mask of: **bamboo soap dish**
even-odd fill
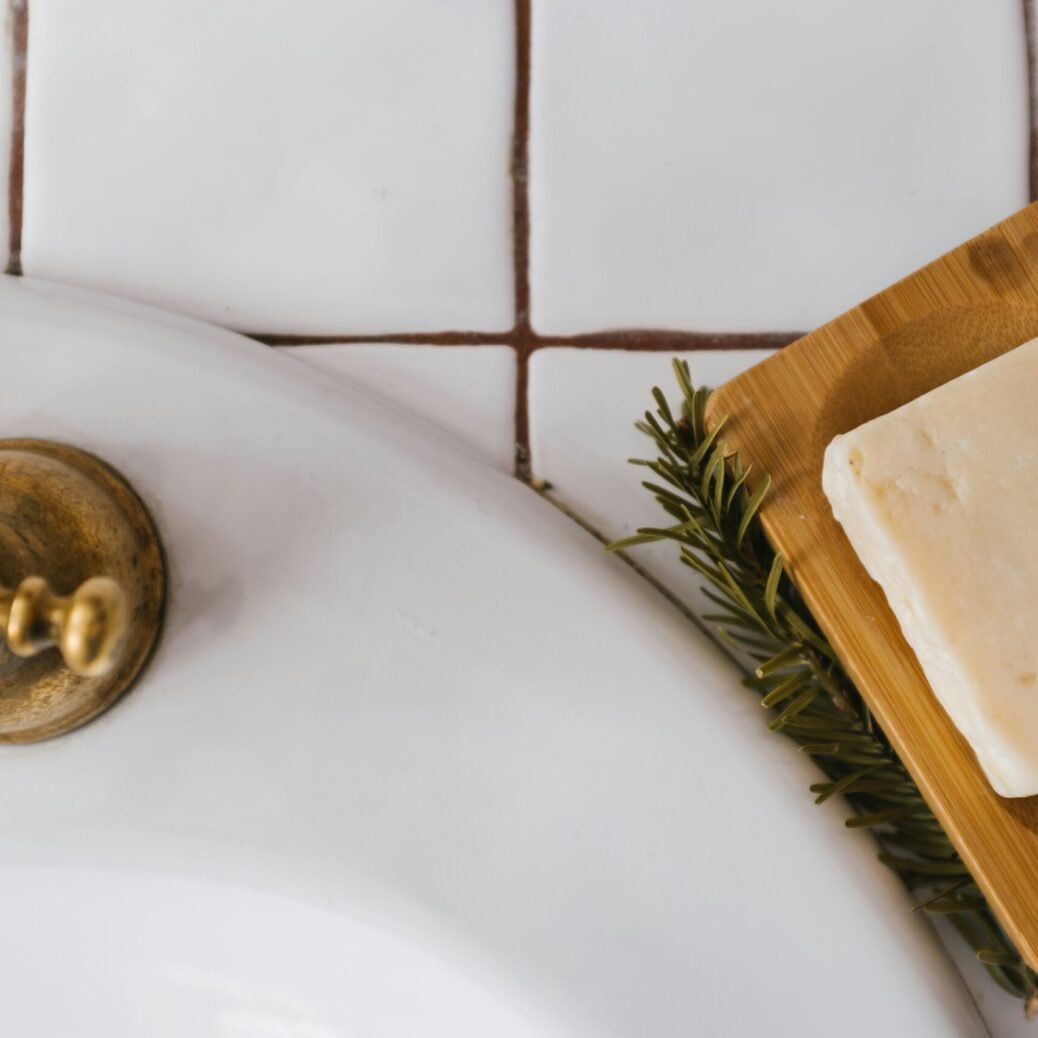
[[[722,437],[758,472],[771,475],[772,487],[761,513],[762,525],[775,548],[786,555],[787,569],[859,689],[1029,966],[1038,969],[1038,797],[1007,801],[992,791],[971,751],[933,695],[880,588],[868,576],[832,514],[821,484],[823,452],[833,437],[897,407],[1038,335],[1038,202],[834,320],[718,389],[711,397],[707,423],[729,417]]]

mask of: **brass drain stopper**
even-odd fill
[[[0,440],[0,742],[34,742],[71,731],[110,707],[131,685],[147,661],[160,631],[165,595],[165,571],[162,550],[154,524],[135,492],[114,469],[78,448],[37,440]]]

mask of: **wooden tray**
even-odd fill
[[[935,699],[879,587],[868,576],[833,516],[821,487],[822,453],[833,436],[882,414],[1038,335],[1038,202],[790,346],[720,388],[711,398],[708,423],[728,414],[725,442],[774,481],[761,518],[773,546],[785,553],[789,571],[844,664],[1029,965],[1038,969],[1038,797],[1014,800],[999,798],[988,785],[971,751]]]

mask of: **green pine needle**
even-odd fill
[[[756,479],[722,440],[723,421],[707,432],[705,417],[709,389],[693,386],[687,362],[675,359],[674,372],[683,398],[677,412],[659,389],[652,390],[657,412],[648,412],[636,426],[654,441],[659,456],[653,461],[631,460],[652,470],[658,481],[644,484],[675,523],[662,528],[646,528],[608,547],[614,551],[663,540],[676,541],[682,561],[712,585],[704,589],[718,610],[708,617],[724,644],[753,659],[757,667],[745,682],[774,713],[768,727],[793,739],[829,779],[811,786],[818,804],[840,795],[854,811],[846,826],[871,829],[880,845],[880,860],[895,871],[910,890],[925,897],[916,908],[946,916],[999,985],[1023,1001],[1029,1013],[1038,1007],[1038,976],[1023,962],[887,739],[874,720],[785,571],[784,558],[772,550],[761,529],[759,511],[771,486],[769,476]]]

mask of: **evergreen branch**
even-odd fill
[[[858,693],[784,569],[784,558],[770,547],[760,526],[759,511],[771,485],[766,475],[756,480],[752,493],[746,485],[751,471],[721,438],[723,421],[708,433],[704,419],[709,390],[693,386],[687,362],[675,359],[674,371],[683,399],[676,413],[660,389],[653,389],[657,412],[647,412],[637,427],[654,441],[658,454],[656,461],[632,461],[648,467],[660,481],[644,484],[675,522],[668,527],[640,529],[637,534],[608,546],[613,551],[662,540],[676,541],[682,560],[712,585],[706,592],[718,610],[708,617],[723,642],[759,664],[746,682],[773,714],[768,727],[797,741],[829,780],[811,785],[818,804],[838,795],[853,809],[847,827],[871,829],[880,846],[879,859],[896,872],[909,890],[924,897],[916,909],[946,916],[1000,986],[1022,1000],[1028,1017],[1038,1011],[1038,977],[1014,948],[955,849]]]

